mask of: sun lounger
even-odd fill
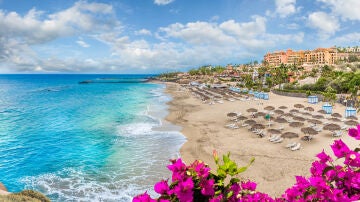
[[[244,123],[240,126],[244,127],[249,126],[249,124]]]
[[[284,130],[284,126],[282,126],[277,129],[279,130]]]
[[[270,140],[268,141],[273,142],[279,140],[281,138],[280,135],[276,135],[278,136],[274,136],[268,139]]]
[[[333,132],[332,136],[333,134],[333,137],[341,137],[342,135],[342,131],[334,131],[336,132]]]
[[[290,148],[290,150],[295,151],[300,149],[301,148],[301,144],[299,143],[296,144],[296,145]]]
[[[286,148],[290,148],[289,149],[297,145],[297,143],[295,142],[293,142],[288,144],[287,143]]]
[[[257,135],[261,138],[262,138],[267,135],[263,132],[261,132],[261,133]]]
[[[272,142],[275,143],[281,143],[284,139],[280,137],[280,138]]]
[[[348,126],[344,125],[342,127],[341,125],[341,130],[347,130],[348,128]]]

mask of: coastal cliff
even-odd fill
[[[20,201],[33,202],[50,202],[50,200],[44,195],[38,192],[31,190],[26,190],[16,193],[12,193],[8,192],[7,188],[0,182],[0,201],[3,202],[16,202]]]

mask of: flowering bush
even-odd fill
[[[279,198],[273,199],[267,194],[256,191],[256,183],[251,181],[242,181],[234,176],[245,171],[254,162],[253,158],[246,167],[238,167],[236,163],[229,158],[230,154],[224,155],[220,164],[217,152],[214,152],[214,159],[217,166],[216,174],[210,172],[209,166],[202,162],[197,160],[187,167],[181,159],[171,161],[173,163],[167,167],[173,173],[170,185],[168,180],[163,180],[155,184],[154,189],[161,196],[157,199],[152,199],[146,192],[134,198],[132,202],[148,202],[152,201],[169,202],[178,201],[182,202],[199,201],[219,202],[226,201],[240,201],[274,201],[278,202],[289,201],[339,201],[343,202],[360,200],[360,147],[352,150],[340,139],[333,142],[331,148],[338,161],[342,159],[342,164],[338,165],[330,156],[323,151],[315,156],[319,159],[312,163],[312,167],[310,168],[311,176],[307,178],[300,176],[296,176],[296,184],[286,190],[284,194]],[[360,141],[360,124],[355,128],[349,129],[348,135]]]

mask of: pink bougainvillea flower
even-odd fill
[[[223,197],[224,198],[222,194],[218,195],[220,196],[216,196],[210,199],[209,202],[219,202],[223,201]]]
[[[325,163],[329,161],[331,162],[332,161],[331,157],[324,152],[324,148],[323,151],[315,156],[319,158],[321,163]]]
[[[200,179],[205,178],[207,178],[210,173],[209,174],[210,169],[209,167],[205,165],[206,164],[200,161],[196,160],[190,167],[192,167],[193,168],[197,175]]]
[[[345,158],[344,164],[351,166],[354,166],[359,167],[360,165],[360,157],[359,153],[353,151],[349,151],[351,152],[348,152]]]
[[[348,135],[355,138],[355,139],[360,140],[360,125],[357,125],[357,128],[350,128],[348,131]]]
[[[167,181],[163,180],[159,182],[154,185],[154,189],[155,191],[156,192],[160,194],[167,194],[168,190],[169,192],[169,187]]]
[[[155,202],[157,201],[153,199],[149,196],[151,195],[146,194],[148,193],[146,192],[143,194],[139,195],[135,197],[134,197],[132,201],[135,202]]]
[[[207,180],[203,179],[200,183],[201,189],[201,194],[205,196],[213,196],[215,194],[214,187],[214,181],[215,183],[214,179]]]
[[[193,199],[193,192],[194,184],[192,180],[192,178],[188,178],[183,181],[181,181],[175,186],[174,191],[175,194],[178,198],[180,202],[191,202]]]
[[[340,139],[339,140],[335,140],[334,142],[335,143],[331,145],[331,147],[333,151],[335,156],[339,158],[341,158],[345,156],[346,154],[350,152],[350,150],[346,144]]]
[[[246,182],[242,182],[241,185],[242,189],[250,190],[251,191],[255,191],[257,184],[254,182],[248,181]]]
[[[172,171],[172,180],[174,181],[181,180],[185,175],[186,177],[186,171],[187,167],[186,166],[181,159],[180,157],[177,161],[174,161],[172,165],[169,165],[167,166],[170,171]]]

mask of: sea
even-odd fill
[[[165,85],[141,81],[150,75],[99,75],[81,74],[77,75],[63,74],[36,75],[32,74],[24,75],[0,75],[0,181],[7,187],[10,192],[18,192],[25,189],[36,190],[46,195],[53,201],[131,201],[135,195],[147,192],[156,197],[152,187],[158,181],[169,178],[171,174],[166,168],[170,159],[179,158],[179,149],[186,140],[180,132],[180,128],[169,123],[164,120],[168,112],[167,102],[171,100],[170,96],[164,93]],[[81,81],[97,81],[80,84]]]

